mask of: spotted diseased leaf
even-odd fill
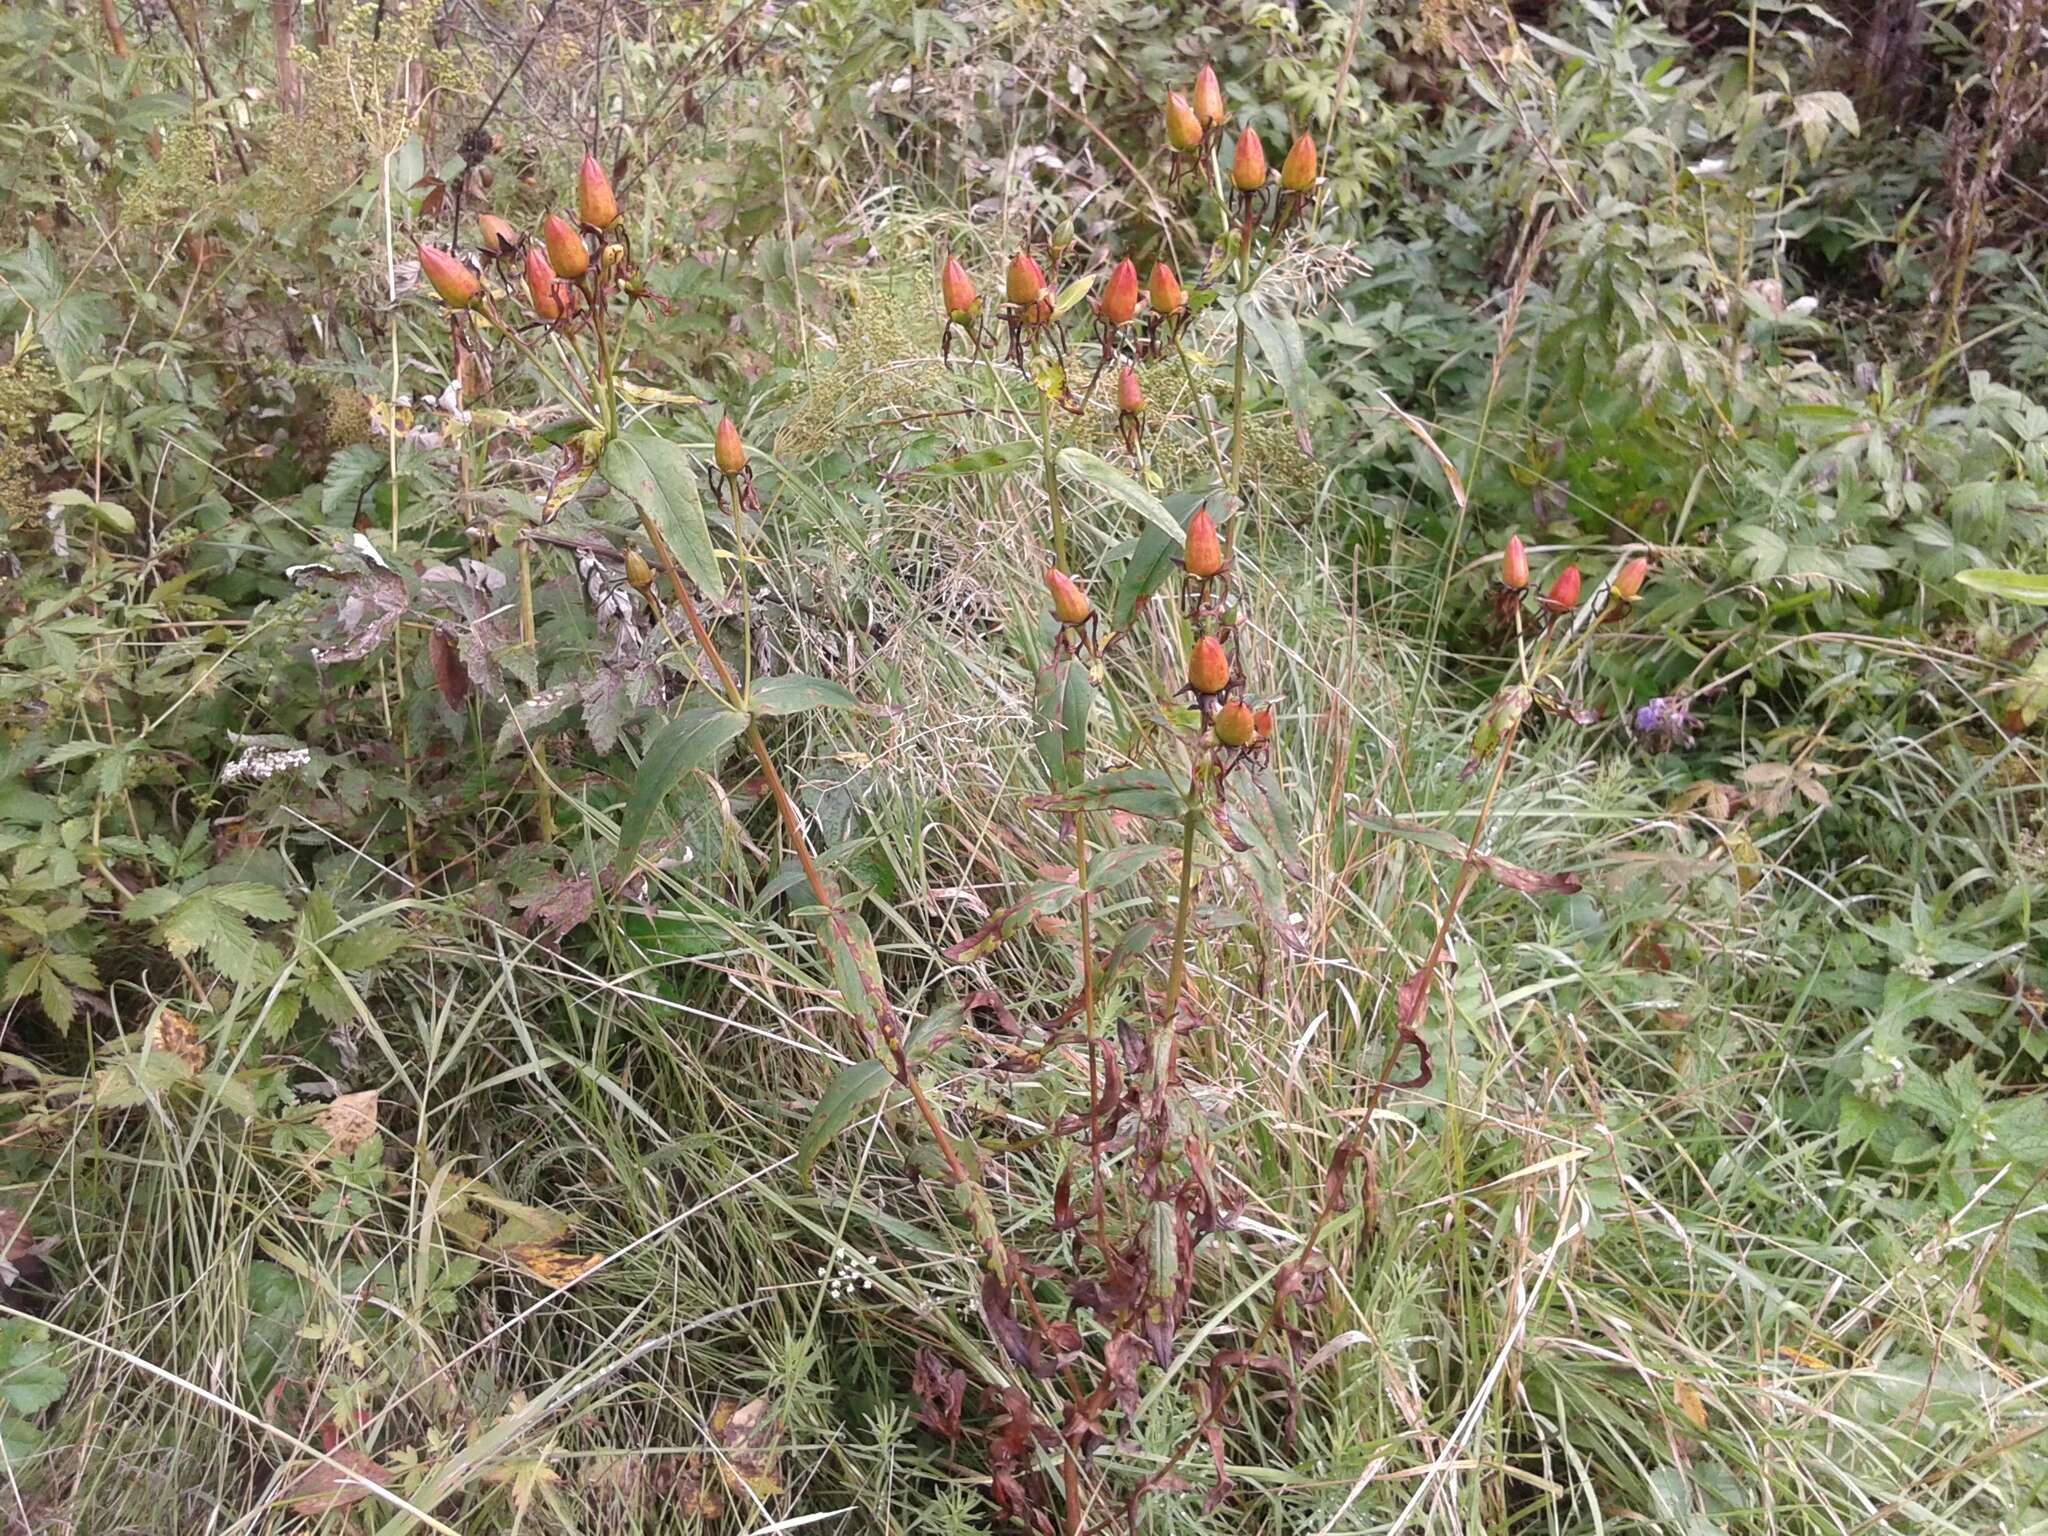
[[[1573,894],[1583,887],[1577,876],[1566,873],[1548,873],[1520,866],[1488,855],[1474,854],[1472,859],[1493,878],[1509,888],[1528,895]]]
[[[1018,902],[999,910],[976,932],[948,947],[944,952],[947,959],[962,963],[980,959],[1040,920],[1057,914],[1073,903],[1079,892],[1071,879],[1035,883]]]
[[[1036,798],[1032,803],[1038,808],[1062,812],[1115,810],[1158,819],[1173,819],[1184,815],[1188,805],[1183,789],[1164,771],[1153,769],[1123,769],[1094,777],[1068,794]]]
[[[1117,844],[1093,854],[1089,862],[1087,885],[1090,892],[1097,895],[1105,894],[1134,878],[1152,865],[1175,854],[1177,850],[1170,845],[1159,843]]]
[[[471,679],[461,657],[458,643],[446,627],[437,626],[430,635],[428,648],[430,661],[436,684],[444,703],[451,711],[460,712],[465,708],[471,692]]]
[[[330,1452],[331,1459],[314,1463],[293,1485],[290,1508],[301,1518],[312,1519],[348,1507],[374,1496],[374,1487],[388,1487],[391,1479],[388,1473],[364,1452],[344,1445]]]
[[[159,1011],[145,1031],[145,1049],[168,1053],[184,1063],[194,1074],[204,1069],[207,1059],[207,1049],[190,1020],[178,1011],[167,1006]]]

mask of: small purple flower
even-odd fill
[[[1698,723],[1691,714],[1686,700],[1659,696],[1638,707],[1633,718],[1633,728],[1646,747],[1653,752],[1690,748],[1693,744]]]

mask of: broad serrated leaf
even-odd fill
[[[788,674],[759,680],[754,686],[748,700],[752,712],[759,715],[774,716],[793,714],[815,709],[854,709],[860,707],[857,697],[837,682],[800,674]]]
[[[613,489],[647,516],[658,529],[684,574],[706,597],[722,594],[725,584],[709,534],[696,483],[696,467],[682,448],[644,429],[635,428],[614,439],[604,450],[598,470]]]
[[[722,706],[707,706],[693,709],[664,724],[649,740],[621,817],[616,867],[628,868],[658,807],[672,788],[686,775],[715,761],[720,751],[746,729],[747,716]]]
[[[1066,448],[1058,453],[1057,464],[1062,472],[1119,502],[1142,517],[1177,549],[1183,539],[1183,525],[1151,491],[1121,469],[1095,454],[1082,449]]]
[[[249,917],[264,921],[285,921],[295,914],[289,899],[276,887],[254,882],[229,882],[203,888],[214,900]]]
[[[174,955],[185,957],[202,950],[210,963],[224,975],[235,981],[248,981],[255,975],[263,947],[245,917],[221,900],[216,890],[204,888],[190,895],[160,926],[160,936]]]
[[[804,1129],[799,1148],[797,1167],[799,1176],[806,1176],[820,1151],[859,1117],[867,1105],[884,1095],[893,1080],[888,1069],[877,1060],[851,1063],[837,1071],[818,1101]]]

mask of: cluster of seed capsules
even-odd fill
[[[1518,535],[1511,535],[1504,549],[1494,591],[1496,616],[1503,629],[1514,628],[1531,585],[1531,572],[1526,548]],[[1559,571],[1537,602],[1542,625],[1551,626],[1566,620],[1577,608],[1582,594],[1582,575],[1576,563],[1568,563]],[[1626,562],[1615,575],[1606,592],[1607,605],[1601,616],[1601,622],[1616,622],[1638,599],[1649,571],[1649,559],[1640,555]]]
[[[537,239],[524,236],[503,218],[487,213],[479,215],[480,242],[475,258],[422,242],[417,249],[422,274],[451,312],[479,310],[496,322],[493,294],[483,278],[485,265],[522,276],[533,325],[566,332],[576,329],[619,291],[629,298],[649,297],[631,283],[631,257],[627,233],[610,182],[593,156],[585,156],[578,175],[576,223],[555,212],[544,219]]]
[[[1247,125],[1239,134],[1228,173],[1233,222],[1247,235],[1263,222],[1277,234],[1311,210],[1322,186],[1314,137],[1305,132],[1296,138],[1284,159],[1277,177],[1270,176],[1264,147],[1255,130]],[[1173,157],[1174,181],[1198,170],[1223,137],[1227,117],[1218,78],[1207,63],[1198,74],[1188,95],[1169,91],[1164,110],[1166,142]]]
[[[1213,518],[1205,506],[1197,508],[1187,523],[1182,557],[1181,610],[1193,633],[1182,694],[1193,698],[1213,751],[1218,786],[1241,763],[1266,760],[1275,730],[1271,707],[1249,703],[1237,647],[1235,614],[1230,604],[1229,562]],[[1098,615],[1085,591],[1075,579],[1053,566],[1044,574],[1058,631],[1055,647],[1059,654],[1098,654],[1101,648]]]

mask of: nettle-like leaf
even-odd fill
[[[201,951],[216,970],[235,982],[247,984],[256,981],[276,958],[276,949],[257,935],[251,921],[281,922],[293,917],[294,909],[282,890],[251,881],[199,886],[183,893],[164,886],[140,893],[125,911],[129,921],[154,921],[158,939],[180,959]]]

